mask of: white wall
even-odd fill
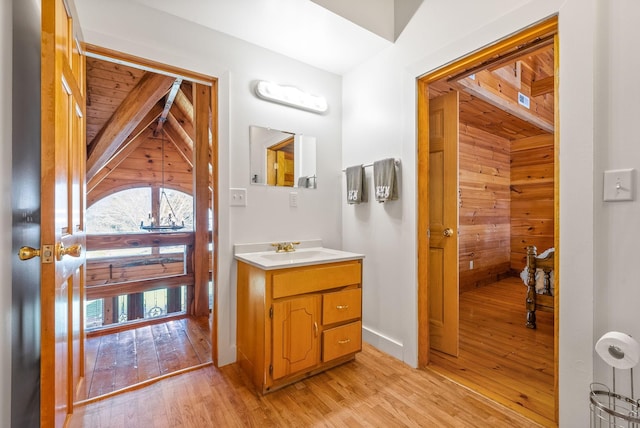
[[[489,0],[481,2],[470,0],[452,0],[447,2],[425,1],[394,46],[343,76],[343,166],[370,161],[389,156],[399,156],[402,160],[400,200],[381,205],[374,202],[357,206],[343,204],[343,246],[345,250],[365,253],[363,300],[365,339],[411,365],[417,364],[417,339],[416,184],[416,78],[456,59],[554,14],[559,13],[560,55],[560,248],[561,260],[559,270],[562,287],[560,309],[560,425],[564,427],[588,427],[589,414],[588,401],[589,384],[593,376],[593,317],[594,272],[601,269],[611,275],[608,266],[594,266],[594,199],[598,197],[594,191],[594,110],[594,66],[595,0]],[[617,301],[625,305],[627,322],[636,311],[630,302],[625,302],[621,284]],[[622,248],[624,252],[631,253],[631,239],[638,236],[637,231]],[[620,270],[628,272],[632,262],[620,263]],[[629,37],[628,52],[632,55],[632,45],[638,38]],[[619,150],[619,158],[625,157],[624,150]],[[625,218],[630,219],[634,213],[626,212]],[[633,68],[629,67],[629,81]],[[621,3],[630,5],[632,0]]]
[[[596,138],[594,199],[596,208],[595,256],[599,267],[596,271],[595,294],[595,317],[594,340],[598,339],[605,333],[613,330],[627,333],[640,341],[640,323],[637,316],[640,305],[640,283],[636,268],[638,264],[638,243],[640,236],[640,198],[637,190],[640,167],[640,140],[638,129],[640,87],[632,83],[637,80],[637,72],[640,68],[640,59],[637,53],[640,30],[637,23],[640,16],[640,3],[634,0],[622,0],[612,1],[598,0],[598,21],[596,71]],[[635,200],[631,202],[603,202],[603,172],[608,169],[635,168]],[[612,385],[611,370],[600,358],[596,357],[595,381]],[[618,391],[630,397],[628,371],[618,372],[616,385]],[[640,383],[636,378],[635,391],[639,391]]]
[[[11,85],[12,79],[12,2],[3,0],[0,4],[0,131],[0,205],[0,224],[12,225],[11,206],[11,171],[12,127],[11,113],[12,91]],[[0,285],[0,350],[0,414],[0,426],[10,427],[11,391],[11,324],[11,291],[12,283],[11,278],[12,242],[11,233],[3,232],[0,236],[0,270],[3,279]]]
[[[341,174],[341,80],[339,76],[316,69],[239,40],[132,2],[123,1],[77,0],[76,4],[86,41],[90,43],[217,77],[220,83],[219,100],[219,264],[218,287],[219,359],[221,365],[235,361],[235,322],[236,310],[235,263],[232,256],[233,243],[261,242],[321,238],[327,246],[341,248],[339,190]],[[318,150],[317,165],[319,179],[317,189],[298,189],[298,208],[289,208],[289,189],[249,185],[249,125],[259,125],[317,137]],[[264,101],[254,96],[252,82],[256,80],[272,80],[282,84],[296,86],[311,93],[326,96],[330,107],[327,114],[319,115]],[[248,207],[228,207],[229,187],[247,188]]]

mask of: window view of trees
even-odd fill
[[[87,209],[86,216],[86,228],[88,234],[117,233],[139,233],[141,220],[147,222],[151,207],[151,188],[136,188],[115,193],[97,202]],[[193,200],[192,196],[176,190],[166,189],[165,193],[179,221],[184,220],[184,231],[193,230]],[[161,220],[166,219],[171,211],[164,197],[161,197],[160,216]]]

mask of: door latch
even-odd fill
[[[41,263],[52,263],[54,254],[53,249],[53,245],[43,245],[42,250],[27,246],[24,246],[20,248],[18,253],[19,259],[24,261],[29,260],[35,257],[41,257]]]

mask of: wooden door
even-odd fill
[[[458,322],[459,318],[458,303],[458,140],[458,93],[454,91],[429,101],[429,263],[428,267],[430,340],[431,348],[454,356],[458,356]]]
[[[319,330],[320,296],[306,296],[279,302],[273,304],[272,336],[273,368],[273,379],[278,379],[285,376],[314,366],[319,363]]]
[[[267,157],[267,165],[266,184],[275,186],[277,183],[277,151],[269,149],[266,149]]]
[[[83,295],[85,267],[84,195],[86,148],[85,143],[84,58],[79,52],[79,42],[75,36],[76,23],[63,0],[42,0],[41,83],[41,163],[41,341],[41,425],[50,427],[62,426],[71,411],[77,388],[83,375]]]
[[[277,186],[294,187],[294,157],[293,153],[288,151],[267,149],[267,184]]]
[[[295,183],[294,182],[294,162],[293,153],[284,151],[277,151],[277,185],[282,186],[293,187]]]

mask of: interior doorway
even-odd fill
[[[543,424],[552,425],[557,421],[557,387],[558,311],[540,315],[538,330],[525,328],[527,289],[518,275],[526,263],[526,246],[535,245],[541,251],[553,246],[558,260],[558,197],[557,48],[557,18],[552,18],[420,78],[418,82],[419,232],[419,365],[433,368],[463,384]],[[555,274],[555,303],[558,299],[559,285]],[[503,374],[504,382],[496,381]]]
[[[215,78],[95,46],[85,46],[86,57],[87,141],[86,184],[87,216],[87,260],[85,294],[85,382],[77,401],[87,402],[209,364],[217,365],[217,118],[217,82]]]

